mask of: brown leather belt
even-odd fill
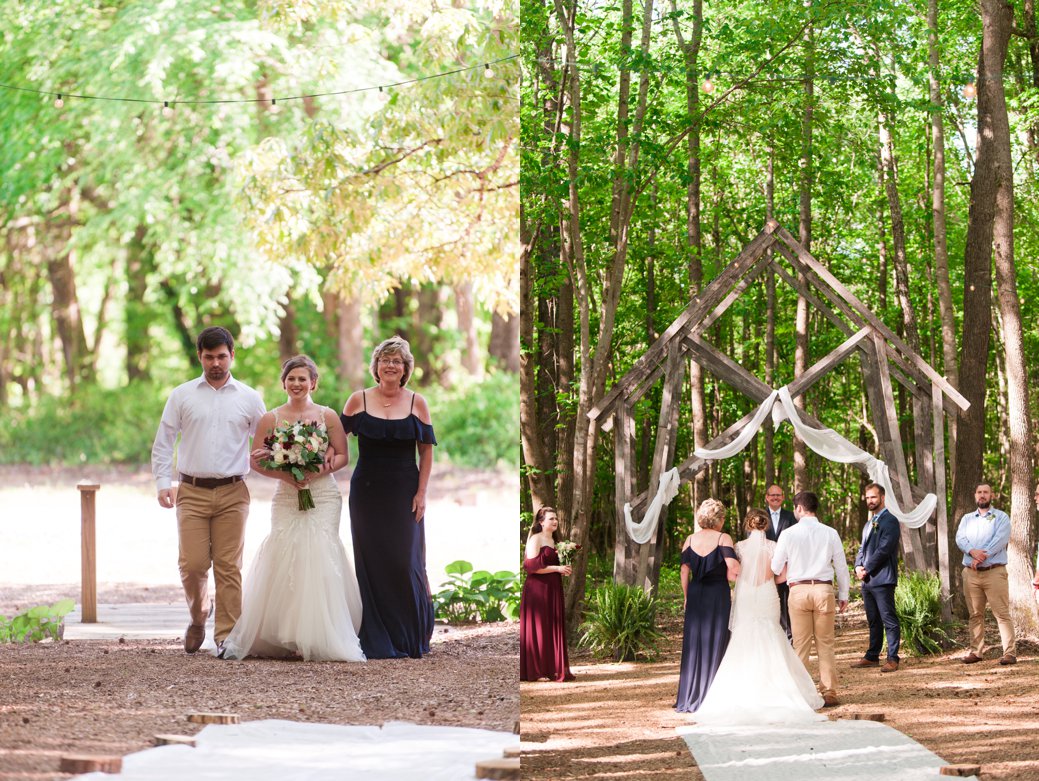
[[[811,580],[792,581],[788,583],[788,586],[815,584],[821,584],[832,585],[832,580],[821,580],[809,579]]]
[[[996,565],[982,566],[974,567],[975,571],[987,571],[995,568],[1007,566],[1003,564],[994,564]]]
[[[242,480],[242,476],[233,476],[221,478],[203,478],[195,477],[181,473],[180,478],[182,483],[187,483],[196,487],[207,489],[213,489],[222,486],[235,483]]]

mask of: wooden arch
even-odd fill
[[[944,605],[948,605],[950,589],[944,434],[945,414],[955,415],[969,407],[969,402],[943,377],[880,320],[778,223],[770,219],[763,230],[688,306],[587,415],[604,430],[615,429],[615,580],[650,587],[658,580],[666,507],[654,539],[636,549],[625,531],[623,505],[630,500],[634,517],[641,517],[658,486],[660,474],[674,463],[678,415],[686,360],[692,360],[760,405],[773,389],[701,337],[764,271],[771,270],[848,338],[787,387],[795,399],[856,351],[860,356],[867,399],[879,442],[880,458],[887,463],[900,507],[913,508],[927,492],[937,494],[936,518],[924,528],[937,538],[937,554]],[[662,377],[664,385],[648,489],[635,497],[633,405]],[[914,435],[919,485],[910,481],[894,403],[894,381],[910,391],[914,402]],[[901,529],[904,555],[912,569],[925,569],[921,531]],[[711,450],[734,439],[751,417],[752,412],[704,445]],[[691,455],[678,465],[681,481],[686,483],[707,465],[705,460]],[[804,410],[801,417],[814,427],[826,427]],[[793,273],[781,264],[780,258],[787,260]]]

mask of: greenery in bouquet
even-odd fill
[[[323,422],[311,421],[302,421],[290,422],[286,421],[276,427],[264,440],[264,447],[270,455],[259,462],[262,467],[271,470],[289,472],[298,481],[304,480],[306,473],[316,473],[320,471],[329,444],[326,426]],[[298,489],[298,507],[301,512],[315,507],[312,494],[309,488]]]

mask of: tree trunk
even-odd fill
[[[698,65],[698,56],[702,40],[703,21],[702,0],[694,0],[692,11],[692,34],[689,42],[685,41],[680,26],[676,0],[671,0],[672,18],[675,34],[683,54],[686,71],[686,110],[691,125],[686,139],[687,151],[686,232],[686,247],[688,255],[688,275],[690,298],[694,298],[703,286],[701,204],[701,184],[700,91]],[[689,361],[690,408],[694,449],[707,443],[707,420],[703,368],[695,361]],[[692,500],[694,509],[708,497],[707,485],[708,470],[699,470],[692,481]]]
[[[458,326],[463,341],[461,359],[462,365],[468,375],[479,378],[484,374],[476,328],[476,321],[474,308],[473,285],[471,281],[458,285],[454,289],[455,303]]]
[[[809,24],[805,31],[804,88],[804,109],[802,119],[802,145],[800,163],[801,172],[799,188],[799,241],[806,251],[811,252],[813,164],[812,137],[814,104],[814,24]],[[809,313],[807,299],[798,295],[795,325],[796,341],[793,378],[798,379],[807,371],[809,358]],[[807,446],[801,438],[795,435],[793,439],[794,493],[808,488],[807,459]],[[805,394],[799,394],[794,400],[795,406],[804,411],[806,402]],[[801,283],[807,285],[807,280],[799,274]]]
[[[1005,166],[1003,147],[1008,144],[1006,107],[1000,80],[992,78],[991,74],[1001,74],[1007,51],[1012,11],[1002,0],[982,0],[983,33],[978,65],[977,99],[978,125],[975,167],[971,182],[970,201],[964,259],[963,330],[960,361],[961,393],[971,405],[961,414],[957,434],[957,453],[953,492],[953,517],[957,519],[974,508],[974,489],[983,479],[983,455],[985,448],[985,398],[992,315],[992,263],[993,241],[998,199],[1006,196],[1001,190],[1002,179],[1012,177],[1012,171]],[[953,568],[956,592],[961,593],[958,568]],[[955,524],[950,524],[951,550],[955,550]]]
[[[928,28],[930,121],[931,125],[931,142],[933,146],[933,183],[931,193],[931,203],[935,257],[935,272],[939,301],[944,375],[954,387],[959,388],[959,373],[956,353],[955,320],[950,284],[946,232],[944,127],[943,118],[943,101],[939,79],[940,68],[937,21],[938,11],[938,0],[928,0],[927,24]],[[949,431],[949,444],[947,449],[950,471],[955,471],[957,416],[950,416],[948,421]]]
[[[56,331],[61,343],[66,375],[72,392],[82,382],[91,382],[93,378],[82,316],[76,288],[74,266],[74,251],[71,246],[72,228],[78,214],[78,196],[67,190],[62,195],[62,203],[52,216],[55,234],[48,243],[46,266],[52,290],[52,314]]]
[[[490,358],[494,359],[500,368],[505,371],[514,374],[519,372],[520,353],[519,346],[519,318],[517,314],[510,314],[504,317],[496,311],[492,313],[491,332],[489,341],[488,354]]]
[[[139,224],[127,248],[126,270],[127,292],[124,314],[125,329],[127,381],[131,383],[148,380],[150,376],[149,367],[150,347],[149,330],[153,319],[151,307],[146,303],[146,296],[149,276],[154,267],[154,259],[150,248],[145,245],[146,226]]]
[[[774,272],[770,269],[766,273],[766,324],[765,347],[765,383],[770,388],[774,388],[775,376],[776,289]],[[774,426],[765,425],[763,430],[765,439],[765,479],[761,492],[763,496],[767,488],[779,481],[776,473],[774,449],[775,445]],[[774,197],[775,183],[774,172],[775,150],[771,140],[767,151],[768,157],[765,184],[765,197],[766,221],[774,219]],[[766,252],[770,261],[773,256],[770,249]]]
[[[1023,334],[1014,260],[1013,233],[1014,215],[1013,192],[1013,167],[1009,121],[1002,79],[1003,66],[1013,21],[1013,8],[1004,0],[982,0],[981,6],[985,39],[991,34],[994,40],[994,57],[985,60],[985,88],[987,92],[996,176],[995,209],[993,231],[993,246],[998,306],[1002,325],[1007,391],[1007,413],[1010,442],[1011,518],[1012,532],[1008,553],[1011,612],[1018,636],[1039,637],[1039,617],[1032,587],[1034,542],[1033,527],[1034,515],[1033,490],[1032,431]]]
[[[291,290],[285,292],[285,301],[283,305],[283,312],[279,319],[279,337],[278,341],[280,361],[283,363],[298,354],[298,328],[296,322],[296,311],[293,303]]]

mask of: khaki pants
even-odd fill
[[[222,642],[230,632],[241,613],[242,588],[241,571],[244,546],[244,532],[251,497],[244,481],[239,481],[209,490],[182,483],[178,488],[176,502],[179,537],[179,570],[193,625],[205,625],[209,610],[208,583],[209,568],[213,566],[215,583],[215,642]]]
[[[822,695],[837,696],[838,683],[835,658],[835,625],[836,603],[832,584],[804,584],[791,586],[788,601],[793,647],[807,670],[810,649],[814,638],[819,664],[820,690]]]
[[[963,569],[963,580],[964,592],[969,614],[969,629],[972,653],[982,657],[986,648],[984,636],[985,608],[987,604],[996,620],[999,631],[1004,654],[1016,655],[1016,642],[1015,631],[1009,608],[1009,585],[1007,569],[1004,565],[980,572],[967,567]]]

